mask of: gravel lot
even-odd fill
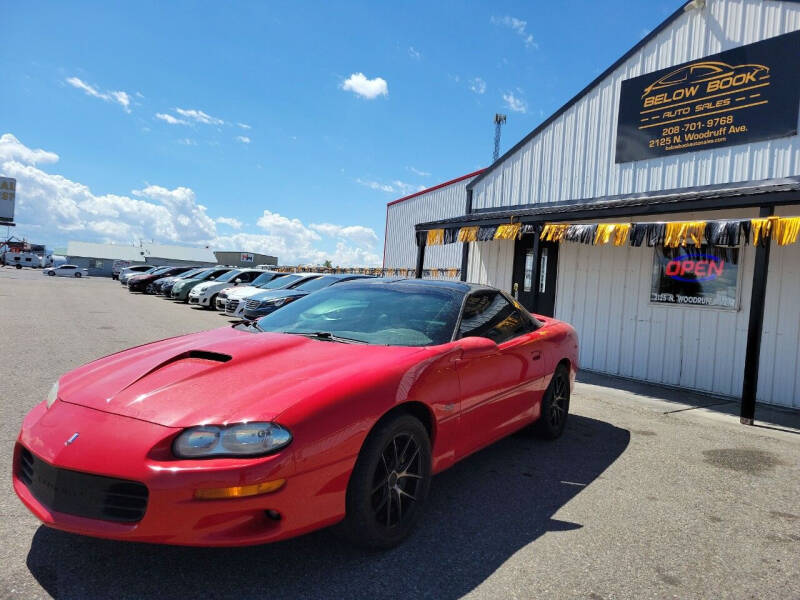
[[[119,543],[76,536],[45,528],[16,500],[7,475],[0,489],[0,597],[9,598],[164,597],[413,598],[800,598],[800,433],[797,415],[763,412],[772,422],[751,428],[740,426],[732,403],[594,376],[584,376],[576,387],[566,434],[552,444],[517,435],[493,445],[434,479],[427,514],[419,531],[401,547],[387,553],[366,553],[343,544],[324,531],[274,545],[240,549],[198,549]],[[0,269],[0,401],[2,408],[0,460],[9,472],[13,443],[24,414],[43,398],[58,375],[89,360],[136,344],[228,324],[224,317],[155,297],[130,294],[113,280],[49,278],[36,271]]]

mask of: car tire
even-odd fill
[[[540,417],[532,426],[533,433],[538,437],[548,440],[554,440],[561,436],[565,427],[569,412],[570,390],[570,382],[569,369],[564,364],[560,364],[556,369],[542,400]]]
[[[74,276],[76,278],[81,278],[82,276],[83,275],[79,272],[76,272]]]
[[[55,272],[54,271],[50,271],[46,274],[48,274],[48,276],[55,276]]]
[[[204,307],[210,310],[216,310],[216,303],[217,295],[219,294],[214,294],[210,299],[207,307]]]
[[[334,529],[338,534],[354,544],[374,549],[387,549],[398,545],[412,532],[420,517],[429,490],[431,477],[431,450],[428,432],[419,420],[409,414],[399,414],[379,423],[368,436],[361,450],[350,478],[346,495],[346,518]]]

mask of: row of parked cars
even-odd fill
[[[219,311],[228,316],[245,320],[254,320],[313,292],[344,281],[368,277],[361,274],[288,273],[259,269],[224,266],[205,267],[136,265],[122,270],[119,275],[120,283],[127,286],[129,291],[159,295],[194,306]]]

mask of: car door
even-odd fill
[[[535,418],[538,412],[546,374],[546,360],[536,332],[536,323],[523,308],[496,290],[480,290],[469,295],[463,309],[458,334],[460,338],[475,336],[487,337],[498,344],[496,352],[472,357],[465,357],[457,361],[457,372],[460,386],[463,435],[462,455],[472,452],[518,429]]]
[[[58,276],[62,276],[69,277],[73,276],[75,271],[76,267],[67,265],[68,266],[63,266],[56,270]]]

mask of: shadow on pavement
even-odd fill
[[[740,399],[716,396],[681,389],[677,389],[588,371],[580,371],[578,377],[578,381],[585,384],[607,387],[622,390],[632,394],[676,404],[675,410],[670,412],[680,412],[697,408],[703,408],[738,418],[740,414]],[[800,410],[764,404],[759,402],[756,406],[755,414],[756,426],[791,433],[800,433]],[[763,422],[776,427],[771,427],[763,424]]]
[[[354,548],[323,531],[279,543],[254,547],[214,549],[177,547],[108,541],[78,536],[43,527],[36,530],[26,562],[29,570],[46,591],[56,598],[114,597],[299,598],[458,598],[476,588],[512,555],[547,532],[577,529],[583,525],[555,520],[551,516],[599,476],[625,451],[631,437],[628,431],[594,419],[571,415],[564,436],[555,442],[544,442],[519,434],[498,442],[434,478],[425,515],[416,533],[398,548],[378,554]]]

